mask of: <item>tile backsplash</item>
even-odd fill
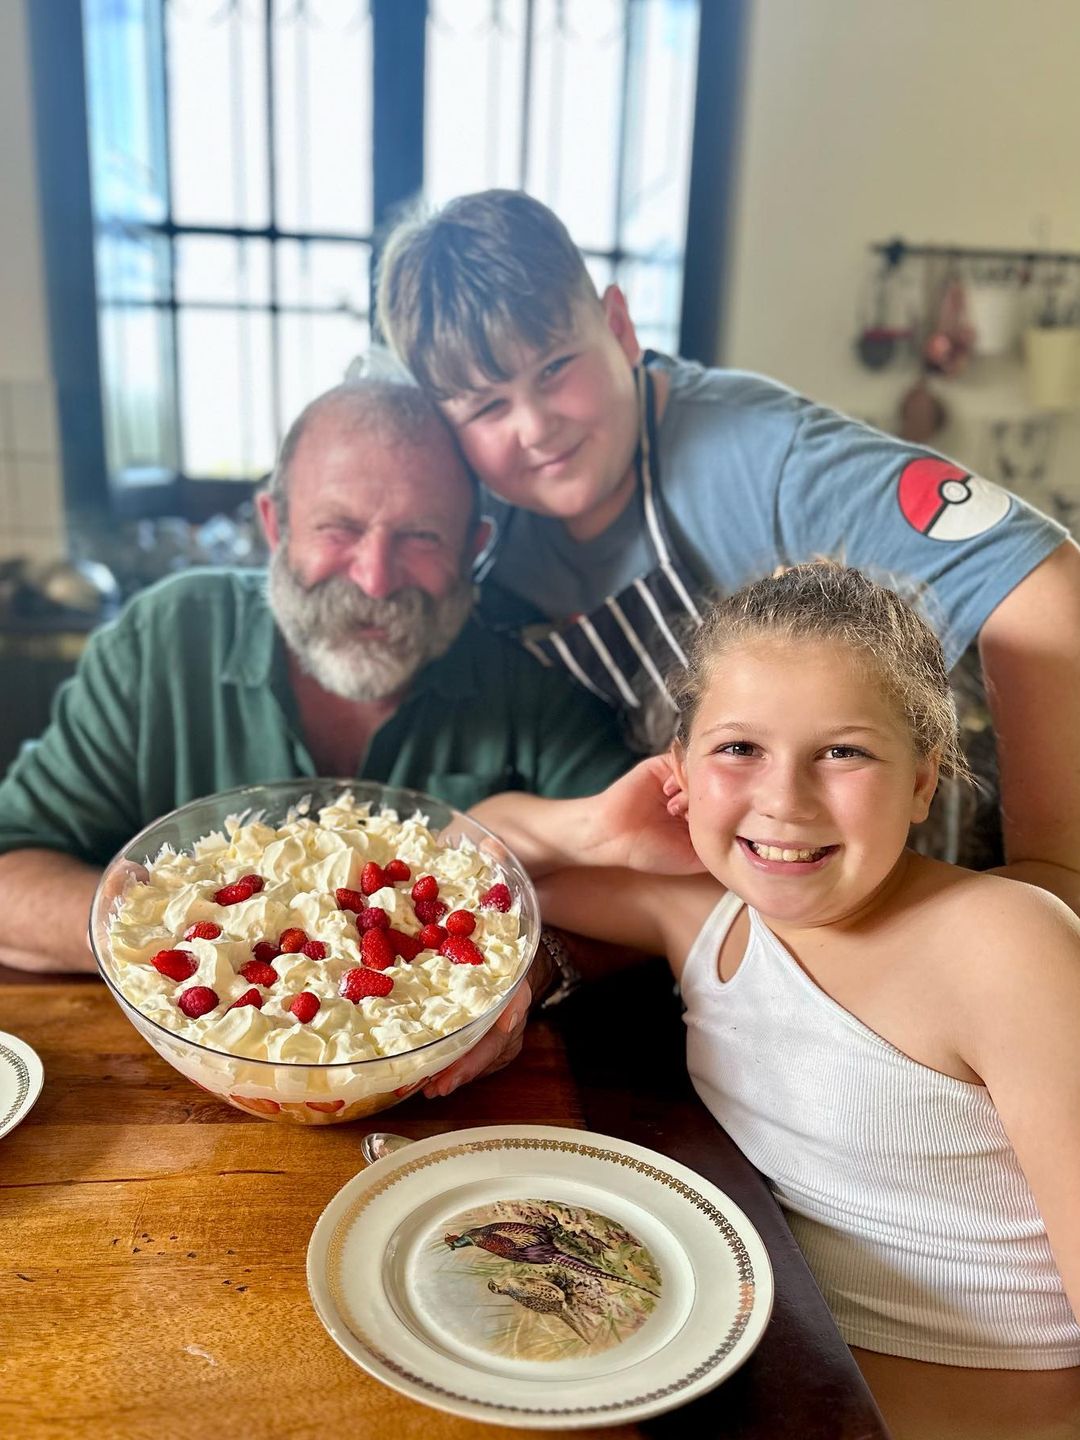
[[[65,548],[64,513],[54,389],[49,381],[0,379],[0,560],[19,556],[44,562],[64,556]]]

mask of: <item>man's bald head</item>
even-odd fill
[[[266,487],[283,532],[288,528],[289,477],[298,453],[326,442],[355,437],[359,444],[390,450],[404,447],[428,452],[432,476],[442,483],[460,487],[468,512],[467,533],[471,533],[479,517],[479,487],[462,460],[454,438],[434,406],[417,386],[405,382],[372,378],[363,378],[338,386],[315,398],[301,411],[284,438]]]

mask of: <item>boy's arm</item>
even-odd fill
[[[1080,714],[1080,549],[1070,541],[1061,545],[1004,599],[985,622],[978,642],[997,742],[1006,864],[998,873],[1049,889],[1080,915],[1080,748],[1076,743],[1077,718]]]
[[[1080,923],[1059,900],[1030,887],[1001,887],[965,939],[963,990],[957,997],[960,1055],[984,1081],[1013,1145],[1046,1226],[1054,1256],[1075,1314],[1080,1318],[1080,968]]]

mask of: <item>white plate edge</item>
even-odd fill
[[[21,1103],[7,1121],[0,1125],[0,1138],[4,1137],[19,1125],[33,1107],[42,1092],[44,1077],[44,1068],[39,1055],[27,1042],[12,1034],[0,1031],[0,1047],[5,1047],[17,1055],[27,1068],[29,1079],[27,1094]]]

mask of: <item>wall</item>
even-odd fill
[[[866,0],[754,0],[749,29],[743,145],[734,217],[725,363],[766,372],[841,409],[891,424],[899,397],[914,376],[913,364],[872,375],[856,363],[852,349],[870,242],[901,235],[910,240],[1027,248],[1042,240],[1053,248],[1080,251],[1080,186],[1077,182],[1077,145],[1080,140],[1080,6],[1069,0],[909,0],[893,5]],[[989,426],[999,417],[1020,424],[1031,418],[1018,357],[1012,366],[978,360],[961,380],[938,386],[953,420],[935,443],[992,472],[996,456]],[[1075,414],[1047,426],[1042,439],[1051,448],[1048,484],[1080,494],[1080,425]],[[1047,501],[1046,487],[1032,481],[1033,499]]]
[[[46,561],[63,553],[62,506],[56,419],[50,375],[48,330],[42,268],[29,72],[25,0],[0,0],[0,194],[4,198],[0,210],[0,364],[0,560],[15,553]]]

